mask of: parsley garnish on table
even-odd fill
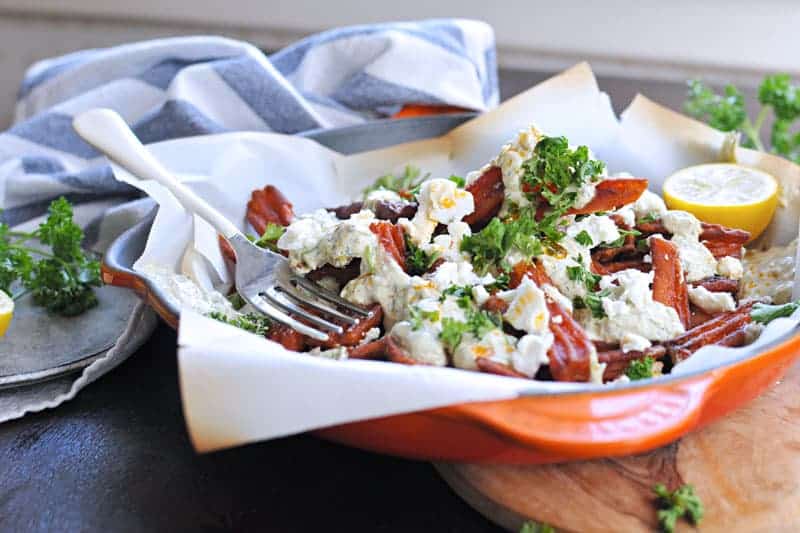
[[[11,294],[13,285],[22,287],[12,296],[15,300],[30,292],[35,303],[53,313],[65,316],[72,316],[80,314],[98,304],[93,288],[101,285],[99,262],[81,248],[84,232],[74,221],[72,207],[64,197],[50,203],[47,219],[33,232],[12,231],[6,224],[0,224],[0,289]],[[42,244],[41,248],[29,245],[36,239]]]
[[[533,521],[525,521],[519,531],[519,533],[556,533],[556,530],[550,525],[545,523]]]
[[[712,127],[725,132],[738,131],[745,135],[742,145],[762,151],[767,151],[761,136],[761,130],[771,110],[774,119],[770,134],[771,151],[795,162],[800,162],[800,132],[794,131],[794,127],[800,116],[800,86],[792,84],[789,74],[776,74],[765,77],[758,90],[758,101],[762,106],[755,120],[751,121],[746,110],[743,96],[740,90],[729,83],[720,95],[697,79],[689,81],[688,98],[685,104],[685,109],[687,113],[699,119],[707,121]]]
[[[678,519],[685,517],[691,524],[696,525],[701,521],[704,513],[703,505],[696,493],[692,485],[686,484],[671,492],[662,484],[657,484],[652,488],[657,497],[656,504],[659,508],[658,513],[659,524],[663,532],[668,533],[673,533]]]

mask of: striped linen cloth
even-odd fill
[[[204,36],[163,39],[75,53],[39,62],[29,69],[20,88],[14,125],[0,136],[0,200],[2,221],[14,225],[42,215],[52,200],[63,195],[75,204],[78,218],[94,218],[87,228],[87,241],[98,252],[154,205],[148,200],[137,200],[139,192],[115,180],[107,163],[71,129],[74,115],[97,106],[118,110],[145,144],[188,136],[246,130],[292,134],[318,128],[340,127],[391,116],[407,104],[442,105],[482,111],[497,105],[499,98],[493,32],[484,22],[451,19],[349,27],[313,35],[269,56],[250,44],[220,37]],[[0,422],[70,400],[81,388],[119,364],[150,335],[156,320],[142,304],[131,318],[128,328],[106,357],[90,365],[78,379],[68,377],[22,391],[0,391]]]

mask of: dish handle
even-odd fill
[[[464,404],[446,412],[447,416],[465,416],[494,432],[498,432],[523,445],[573,459],[602,456],[624,455],[664,445],[675,440],[704,421],[703,408],[720,376],[713,372],[695,378],[637,389],[624,389],[605,393],[534,396],[518,398],[512,401]]]

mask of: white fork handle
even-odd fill
[[[156,181],[168,189],[183,206],[187,210],[196,214],[211,224],[220,234],[229,239],[237,235],[243,236],[240,230],[223,215],[178,180],[144,147],[119,114],[109,109],[98,108],[84,112],[76,117],[73,122],[74,129],[83,139],[137,178]]]

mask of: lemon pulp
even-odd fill
[[[3,337],[12,319],[14,308],[14,302],[11,297],[4,292],[0,290],[0,337]]]
[[[712,163],[685,168],[667,178],[663,187],[663,198],[670,209],[690,212],[702,221],[745,230],[751,233],[751,240],[756,238],[766,229],[774,214],[778,200],[778,184],[774,177],[761,170],[736,164],[726,163]]]

